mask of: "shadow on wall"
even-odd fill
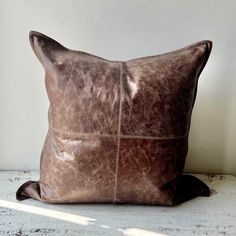
[[[236,71],[236,55],[232,55],[230,44],[233,45],[233,37],[229,36],[228,39],[229,40],[228,45],[214,45],[211,57],[206,67],[206,73],[203,72],[199,80],[198,93],[195,105],[193,111],[190,134],[189,147],[189,153],[186,162],[185,172],[212,173],[217,173],[232,174],[236,175],[236,159],[234,156],[236,133],[236,127],[231,125],[234,124],[233,120],[236,119],[236,105],[233,100],[236,88],[236,83],[235,79]],[[214,84],[210,79],[218,82]],[[226,86],[226,79],[228,84],[233,86]],[[221,52],[225,53],[223,56]],[[209,85],[215,85],[210,87]]]

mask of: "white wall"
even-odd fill
[[[47,114],[48,102],[44,86],[44,70],[31,50],[28,40],[28,32],[33,29],[53,37],[68,47],[89,52],[110,59],[126,60],[135,57],[157,54],[184,46],[203,39],[211,39],[215,43],[208,63],[200,79],[197,100],[194,108],[190,138],[189,154],[185,170],[189,172],[236,173],[236,78],[236,1],[232,0],[177,0],[83,0],[0,0],[0,107],[1,111],[0,122],[1,137],[0,148],[0,169],[39,169],[39,158],[47,128]]]

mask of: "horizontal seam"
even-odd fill
[[[133,135],[115,134],[108,134],[90,133],[80,133],[67,131],[63,131],[55,128],[51,126],[48,127],[54,131],[63,134],[67,135],[84,136],[104,137],[116,138],[133,139],[146,139],[161,140],[165,140],[180,139],[185,138],[189,135],[174,136],[164,137],[146,136],[138,135]]]

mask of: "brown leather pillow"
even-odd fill
[[[18,200],[29,198],[51,203],[84,203],[95,202],[136,203],[166,205],[174,205],[198,196],[209,196],[209,189],[203,182],[191,175],[182,175],[188,148],[188,138],[192,108],[196,97],[198,78],[208,59],[213,42],[207,40],[196,43],[182,49],[160,55],[138,58],[126,61],[111,61],[83,52],[68,49],[52,39],[38,32],[30,32],[30,43],[35,53],[45,70],[46,78],[46,88],[50,102],[49,115],[49,129],[41,155],[40,170],[40,181],[27,181],[18,189],[16,196]]]

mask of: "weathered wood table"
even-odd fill
[[[236,177],[228,175],[195,175],[208,184],[212,193],[211,197],[199,197],[178,206],[172,207],[129,205],[97,204],[59,204],[53,205],[40,202],[30,199],[20,202],[15,199],[15,193],[20,184],[30,179],[38,180],[38,172],[32,171],[0,171],[0,236],[11,235],[19,236],[34,235],[64,235],[101,236],[156,236],[179,235],[183,236],[198,235],[236,235]]]

